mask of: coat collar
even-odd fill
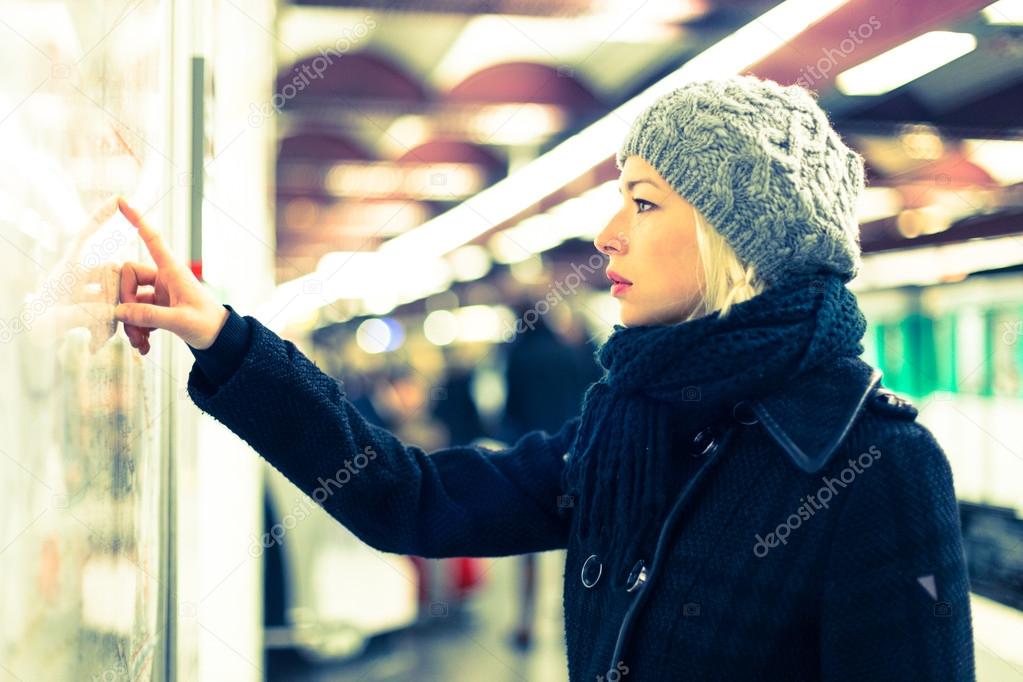
[[[870,394],[879,386],[882,373],[859,358],[844,357],[800,376],[780,390],[753,402],[751,406],[756,416],[771,436],[799,469],[807,473],[815,473],[824,467],[838,448],[863,408]]]

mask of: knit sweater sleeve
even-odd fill
[[[951,470],[945,454],[928,429],[912,421],[901,421],[870,450],[875,462],[861,471],[849,485],[833,537],[821,614],[821,680],[905,679],[955,681],[975,680],[974,656],[967,570]]]
[[[290,342],[282,339],[253,318],[246,315],[250,337],[237,367],[221,384],[211,380],[197,361],[189,373],[188,394],[200,409],[214,417],[253,447],[261,456],[367,544],[383,551],[434,558],[457,556],[499,556],[563,548],[567,545],[569,518],[559,489],[565,454],[579,425],[579,416],[568,421],[553,435],[538,430],[527,434],[506,450],[495,450],[474,446],[449,447],[429,454],[414,445],[403,444],[393,434],[366,421],[346,397],[341,383],[321,371]]]

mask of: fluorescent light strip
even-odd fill
[[[380,267],[395,261],[391,258],[374,259],[379,272],[404,273],[417,271],[414,262],[429,263],[511,218],[607,159],[620,143],[634,119],[660,96],[689,82],[727,76],[742,72],[848,1],[844,0],[787,0],[696,56],[674,72],[581,131],[505,178],[468,199],[452,209],[381,245],[377,255],[393,257],[409,266],[401,269]],[[314,273],[277,286],[273,298],[260,309],[273,323],[275,329],[281,329],[291,320],[309,315],[325,301],[354,296],[365,291],[365,281],[357,288],[349,272],[351,263],[344,267],[345,273],[338,274],[337,259],[325,258]],[[436,288],[436,283],[430,281],[422,290]]]
[[[848,70],[838,75],[835,80],[837,89],[847,95],[867,96],[883,94],[908,83],[974,50],[977,43],[974,34],[943,31],[933,31],[921,35]]]
[[[1020,262],[1021,247],[1017,236],[983,239],[974,239],[969,241],[864,254],[860,273],[850,284],[850,288],[856,292],[910,285],[926,285],[957,278],[979,271],[1015,265]]]
[[[1023,25],[1023,0],[1000,0],[992,4],[982,10],[983,15],[989,24],[1000,25]]]
[[[689,82],[732,75],[742,71],[779,48],[804,30],[844,4],[848,0],[787,0],[698,55],[671,74],[589,126],[515,172],[455,207],[418,227],[381,245],[380,252],[440,256],[452,250],[511,218],[607,159],[626,134],[633,120],[660,96]]]

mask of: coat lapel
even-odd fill
[[[866,403],[871,392],[880,384],[881,372],[858,358],[845,357],[806,374],[779,391],[754,402],[751,407],[768,433],[802,472],[815,473],[824,467],[837,449]]]

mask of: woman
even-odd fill
[[[880,373],[860,359],[865,321],[847,284],[860,264],[855,205],[863,186],[863,160],[844,145],[808,91],[750,77],[689,84],[662,97],[638,117],[617,154],[623,205],[597,238],[623,320],[597,354],[606,375],[587,390],[581,413],[554,434],[532,431],[504,452],[456,446],[429,455],[365,421],[345,398],[343,387],[254,319],[220,305],[163,247],[157,235],[126,205],[121,208],[148,245],[157,266],[125,265],[117,314],[134,346],[147,353],[150,328],[168,328],[195,349],[188,392],[199,407],[224,423],[364,541],[381,550],[429,557],[509,555],[567,547],[563,598],[570,679],[974,680],[968,584],[950,468],[943,452],[910,404],[880,386]]]

